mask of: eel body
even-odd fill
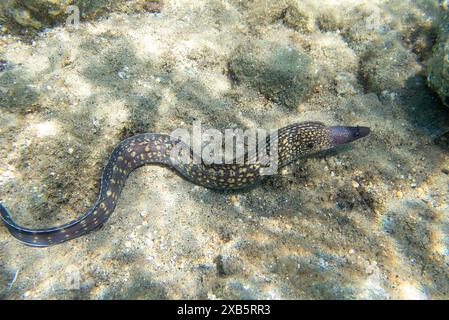
[[[70,240],[85,234],[101,226],[111,215],[129,174],[135,169],[143,165],[152,163],[163,164],[175,169],[181,176],[195,184],[213,189],[228,190],[242,189],[253,185],[261,180],[264,175],[262,171],[268,162],[260,159],[256,156],[245,155],[243,161],[226,164],[208,164],[203,161],[186,163],[174,160],[174,151],[187,150],[188,156],[192,159],[198,156],[182,141],[169,135],[154,133],[146,133],[133,136],[120,142],[113,150],[103,170],[100,180],[99,196],[91,208],[75,220],[58,226],[42,229],[34,229],[21,226],[14,222],[7,210],[0,202],[0,215],[1,219],[12,235],[25,244],[37,247],[43,247],[60,243]],[[327,126],[318,122],[305,122],[288,125],[276,131],[276,135],[271,135],[267,137],[264,144],[257,147],[261,149],[266,148],[268,157],[276,161],[279,168],[309,154],[328,149],[353,141],[368,135],[370,131],[369,127]]]

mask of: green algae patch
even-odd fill
[[[305,53],[291,47],[287,45],[283,45],[267,41],[256,41],[248,45],[242,46],[238,49],[234,59],[229,63],[231,77],[238,82],[244,83],[256,89],[268,99],[286,106],[292,108],[296,107],[308,94],[313,82],[312,61],[310,57]]]
[[[444,104],[449,108],[449,12],[442,20],[440,34],[437,43],[434,48],[435,54],[429,61],[427,71],[427,83],[439,96]]]
[[[0,109],[11,110],[21,113],[29,112],[36,107],[35,103],[38,95],[27,80],[23,78],[20,74],[10,71],[6,71],[0,74],[0,83],[1,87],[0,92]]]
[[[288,26],[300,32],[304,32],[306,33],[315,31],[316,27],[315,26],[315,20],[313,14],[313,10],[311,10],[310,5],[299,2],[294,2],[283,12],[283,22]]]
[[[421,68],[417,61],[417,57],[403,46],[397,38],[396,34],[392,33],[377,41],[369,47],[362,63],[361,69],[365,84],[368,90],[379,94],[386,91],[391,92],[400,92],[406,88],[408,80],[420,72]]]

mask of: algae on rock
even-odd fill
[[[444,104],[449,108],[449,12],[445,13],[440,24],[440,32],[437,43],[434,48],[435,53],[428,63],[427,74],[427,83],[439,96]]]
[[[407,81],[421,71],[421,68],[417,60],[417,57],[403,46],[397,37],[396,33],[392,33],[381,38],[369,47],[365,55],[365,59],[362,59],[361,71],[366,85],[369,90],[380,94],[385,91],[394,92],[399,92],[406,88]]]
[[[236,55],[230,63],[230,74],[235,80],[243,82],[255,88],[268,99],[284,105],[288,107],[293,108],[305,98],[308,93],[313,82],[312,61],[310,57],[305,53],[285,44],[280,44],[263,40],[259,40],[249,44],[245,44],[238,49]]]
[[[108,12],[118,11],[129,12],[138,11],[159,12],[162,5],[162,0],[147,1],[141,0],[133,0],[129,1],[123,0],[25,0],[6,0],[0,3],[0,9],[6,32],[13,34],[28,34],[33,35],[44,28],[64,23],[71,13],[69,6],[73,5],[78,7],[81,19],[92,19]]]

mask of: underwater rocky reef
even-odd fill
[[[449,129],[448,86],[448,10],[442,2],[426,0],[341,0],[337,1],[195,0],[176,1],[68,0],[0,1],[0,201],[20,225],[36,228],[50,227],[74,220],[91,207],[97,196],[101,171],[117,142],[143,132],[166,133],[201,122],[203,129],[278,128],[294,122],[318,121],[327,125],[370,126],[369,136],[343,147],[300,159],[248,191],[216,191],[195,185],[163,166],[144,166],[130,174],[113,214],[101,228],[65,243],[40,249],[23,245],[0,224],[0,297],[4,299],[447,299],[449,295],[449,159],[447,133]],[[79,24],[71,25],[73,11],[68,6],[79,8]]]

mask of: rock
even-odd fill
[[[222,277],[224,277],[241,273],[243,267],[242,266],[242,261],[237,257],[221,255],[221,254],[216,257],[214,262],[216,263],[218,275]]]
[[[23,78],[15,72],[8,70],[0,73],[0,109],[15,110],[22,112],[30,111],[30,109],[34,109],[34,104],[38,96],[38,95],[29,85],[28,80]]]
[[[434,56],[429,60],[427,70],[427,82],[430,88],[432,88],[438,95],[446,106],[449,107],[449,13],[446,13],[440,24],[440,33],[436,44],[434,48]]]
[[[257,40],[250,43],[246,43],[239,48],[229,65],[229,69],[231,77],[238,82],[243,82],[257,89],[268,99],[286,106],[292,108],[296,107],[307,95],[313,82],[313,75],[311,63],[311,58],[305,53],[285,43],[281,44],[270,41],[261,40]]]
[[[73,0],[61,0],[57,1],[53,0],[38,0],[20,1],[10,0],[5,4],[4,12],[9,21],[9,25],[17,25],[21,34],[30,30],[27,29],[36,30],[53,25],[55,22],[59,22],[65,20],[63,16],[66,16],[66,10],[68,6],[72,4]],[[18,29],[13,27],[8,29]]]
[[[141,1],[135,0],[131,1],[123,0],[80,0],[76,1],[72,0],[29,0],[25,1],[13,0],[7,0],[4,4],[0,3],[0,10],[4,13],[7,29],[10,33],[17,34],[28,34],[33,35],[44,28],[64,24],[73,11],[69,10],[69,6],[74,5],[78,7],[81,21],[85,19],[92,19],[110,12],[115,11],[134,12],[145,11],[155,13],[160,12],[163,2],[162,0],[148,1]]]
[[[316,61],[319,66],[319,84],[330,83],[335,83],[337,87],[336,90],[342,92],[338,94],[343,94],[355,92],[355,86],[357,85],[357,81],[356,77],[359,64],[358,56],[356,54],[348,45],[340,35],[336,33],[329,32],[327,33],[314,36],[309,43],[309,52],[314,61]]]
[[[162,4],[161,1],[145,1],[142,5],[143,9],[148,12],[153,13],[160,13],[161,11]]]
[[[340,29],[344,37],[349,44],[351,48],[359,54],[362,54],[373,42],[377,41],[381,38],[388,32],[391,31],[392,16],[385,10],[379,7],[379,5],[372,1],[369,2],[361,3],[346,11],[344,18],[344,22]]]
[[[355,87],[357,83],[357,79],[356,78],[353,74],[345,72],[340,72],[335,78],[335,88],[338,95],[353,95],[357,92],[356,91]]]
[[[402,46],[395,33],[391,33],[375,42],[368,49],[364,59],[362,59],[361,70],[367,89],[381,95],[382,91],[394,92],[399,92],[407,87],[407,82],[412,78],[420,71],[420,67],[414,54]]]
[[[294,1],[285,9],[283,21],[289,26],[298,31],[303,32],[313,32],[315,29],[315,20],[311,9],[309,4],[298,1]]]

